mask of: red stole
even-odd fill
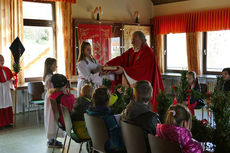
[[[4,66],[3,66],[1,67],[0,68],[0,82],[3,83],[9,80],[12,80],[10,79],[14,76],[13,75],[10,69]],[[3,75],[3,69],[4,71],[6,76],[6,80],[4,75],[4,73]]]
[[[164,91],[164,87],[163,83],[155,57],[153,50],[146,44],[144,44],[137,53],[131,48],[121,55],[113,59],[106,63],[110,66],[122,66],[127,74],[128,74],[128,76],[137,81],[143,80],[147,80],[148,81],[152,84],[153,88],[153,99],[152,97],[153,111],[157,112],[156,111],[157,105],[156,98],[160,88],[163,92]],[[115,80],[115,84],[117,84],[121,83],[121,76],[119,75]]]

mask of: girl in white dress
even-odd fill
[[[79,56],[77,66],[78,73],[79,75],[77,89],[77,96],[80,96],[80,92],[82,87],[87,83],[91,82],[95,85],[94,86],[95,89],[102,85],[102,80],[99,74],[101,72],[102,68],[102,66],[95,60],[91,54],[91,46],[89,42],[83,42],[81,46],[81,50]]]
[[[48,143],[48,147],[57,147],[61,148],[62,147],[62,143],[58,141],[57,140],[55,144],[55,139],[56,133],[58,126],[56,122],[54,121],[54,117],[53,112],[50,101],[48,97],[49,97],[49,89],[53,88],[53,86],[51,82],[51,78],[54,72],[56,71],[57,65],[56,59],[52,58],[47,58],[45,62],[44,69],[43,81],[45,82],[45,87],[46,91],[47,91],[45,96],[44,111],[44,124],[45,128],[46,136],[48,140],[47,145]]]

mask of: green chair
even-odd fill
[[[28,91],[29,97],[28,95],[29,100],[29,104],[28,111],[30,112],[31,107],[35,107],[37,115],[37,118],[38,124],[41,119],[40,110],[42,106],[43,108],[44,104],[44,98],[43,100],[42,96],[44,92],[44,86],[42,82],[29,82],[28,85]]]
[[[67,153],[69,152],[69,151],[71,140],[73,140],[77,143],[80,143],[80,146],[79,153],[81,152],[83,143],[86,142],[90,141],[90,139],[81,139],[74,133],[73,128],[72,122],[69,110],[65,106],[61,105],[62,114],[63,116],[65,125],[66,133],[70,138],[68,146]]]

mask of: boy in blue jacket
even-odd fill
[[[90,107],[87,111],[88,114],[91,115],[99,117],[104,119],[108,131],[109,139],[106,143],[105,146],[106,153],[107,152],[111,153],[116,152],[125,152],[124,149],[124,144],[123,146],[121,131],[119,125],[116,120],[114,116],[109,107],[109,102],[110,96],[109,92],[107,88],[99,88],[97,89],[96,89],[93,95],[92,102],[93,100],[93,107]]]

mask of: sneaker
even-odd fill
[[[63,146],[61,142],[56,140],[56,144],[54,139],[52,139],[51,141],[50,139],[47,143],[48,147],[51,148],[62,148]],[[54,143],[55,143],[55,144],[54,145]]]

